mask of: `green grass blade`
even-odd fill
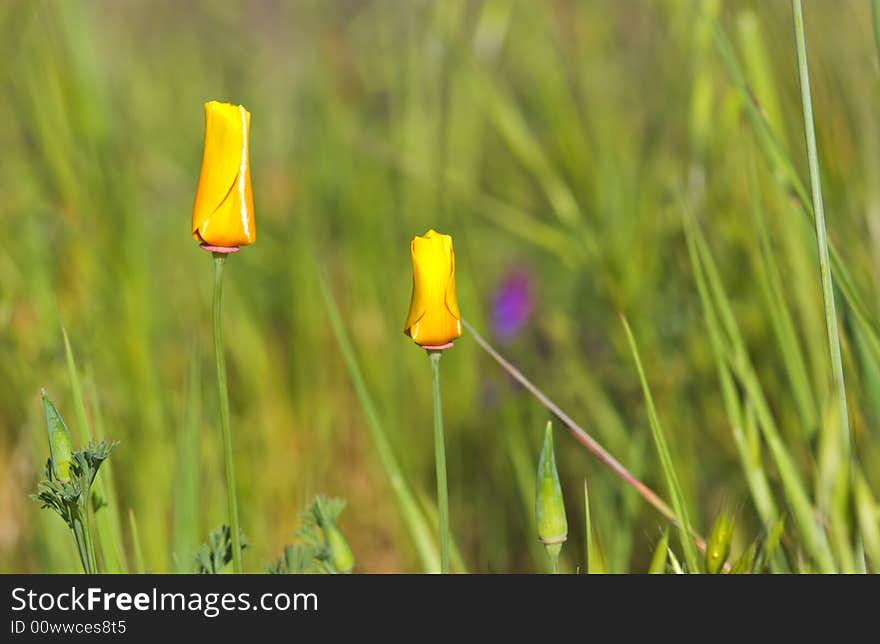
[[[814,435],[818,425],[815,398],[809,381],[806,361],[798,340],[797,330],[785,299],[781,274],[770,239],[756,171],[754,157],[750,154],[748,158],[749,181],[753,219],[759,242],[759,251],[754,254],[761,288],[767,310],[770,314],[771,321],[782,356],[784,365],[805,434],[808,440]]]
[[[65,328],[62,327],[62,331],[65,348],[66,361],[73,400],[79,441],[82,447],[86,445],[93,440],[93,436],[90,427],[86,410],[85,402],[80,379],[74,356],[68,334]]]
[[[641,384],[646,402],[650,426],[664,475],[671,498],[679,530],[680,538],[689,572],[696,573],[700,571],[697,550],[691,536],[692,530],[683,493],[672,460],[666,439],[655,408],[653,398],[644,371],[636,342],[626,318],[621,316],[623,324]]]
[[[584,524],[585,556],[584,573],[588,574],[594,572],[595,563],[593,563],[594,557],[593,548],[592,525],[590,506],[588,485],[586,479],[584,479],[584,508],[585,526]]]
[[[829,245],[825,218],[813,114],[802,5],[800,0],[792,0],[792,8],[794,15],[796,45],[810,180],[814,218],[819,254],[819,268],[830,357],[839,418],[839,447],[841,451],[841,468],[848,468],[851,450],[849,420],[846,392],[830,261]]]
[[[724,349],[724,357],[732,373],[740,383],[754,407],[760,429],[779,473],[788,502],[792,508],[798,528],[808,550],[815,559],[823,572],[834,572],[836,568],[824,533],[814,517],[810,498],[805,485],[785,442],[782,438],[758,377],[747,351],[711,253],[706,243],[696,228],[692,227],[695,244],[705,271],[706,283],[717,307],[722,313],[719,317],[729,336],[731,345],[730,349]]]
[[[145,574],[147,570],[141,544],[140,535],[136,518],[133,509],[129,509],[129,524],[135,558],[135,566],[137,574]]]
[[[94,513],[96,530],[94,535],[95,547],[101,555],[105,571],[112,574],[125,573],[127,567],[124,559],[115,493],[110,490],[112,486],[112,467],[108,459],[100,470],[93,484],[92,492],[107,504]],[[87,415],[84,393],[72,348],[66,329],[62,328],[68,373],[73,398],[77,430],[82,448],[94,439]]]
[[[202,401],[201,390],[200,361],[198,351],[194,350],[190,362],[187,379],[187,388],[183,428],[179,445],[173,511],[172,550],[176,572],[187,573],[192,571],[192,560],[199,543],[199,502],[198,498],[199,480],[199,441]]]
[[[532,133],[523,114],[514,101],[497,87],[495,81],[487,74],[475,69],[471,76],[471,89],[479,99],[490,120],[505,140],[514,154],[533,175],[543,190],[555,214],[561,223],[569,227],[575,227],[582,222],[582,215],[578,204],[570,189],[548,158],[539,141]]]
[[[764,525],[769,526],[779,515],[764,469],[760,442],[754,434],[745,419],[734,379],[726,358],[726,347],[723,330],[717,316],[697,247],[701,237],[691,214],[686,213],[684,218],[686,238],[692,266],[715,361],[724,404],[736,447],[749,489],[757,511]]]
[[[681,574],[686,574],[682,566],[674,552],[671,547],[667,547],[667,557],[671,568],[674,574],[680,575]]]
[[[379,458],[394,493],[405,525],[415,546],[423,568],[427,572],[439,571],[439,554],[433,536],[433,532],[407,482],[393,453],[389,442],[364,380],[351,342],[345,329],[334,298],[323,276],[319,274],[318,278],[328,317],[365,418],[366,424],[378,453]]]
[[[665,574],[668,557],[669,547],[669,531],[667,527],[663,532],[662,536],[656,547],[648,570],[648,574]]]
[[[854,493],[855,501],[855,509],[866,556],[870,560],[873,572],[880,572],[880,508],[874,498],[862,472],[857,470]]]
[[[102,465],[96,482],[107,481],[103,486],[104,498],[106,505],[95,514],[98,534],[108,534],[112,544],[111,561],[107,572],[113,572],[114,565],[120,568],[115,572],[128,573],[128,562],[126,558],[122,526],[122,522],[114,479],[114,467],[112,459],[108,459]],[[86,396],[89,406],[93,412],[95,436],[98,441],[107,439],[103,414],[94,378],[88,374],[85,383]]]
[[[878,63],[880,63],[880,0],[872,0],[872,20],[876,51],[878,58]]]
[[[762,151],[771,169],[785,190],[793,194],[809,219],[814,219],[811,199],[790,157],[782,144],[778,133],[774,131],[750,87],[732,46],[722,28],[718,26],[715,33],[716,48],[731,81],[738,91]],[[872,309],[860,294],[850,274],[833,243],[829,241],[830,266],[835,276],[835,283],[861,326],[866,332],[868,342],[876,358],[880,360],[880,326]]]

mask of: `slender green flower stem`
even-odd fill
[[[229,416],[229,406],[225,360],[223,346],[221,317],[223,273],[226,255],[222,253],[213,253],[214,261],[214,285],[213,308],[214,344],[218,382],[218,389],[220,404],[221,429],[224,453],[229,521],[232,537],[233,571],[239,575],[242,571],[242,564],[239,521],[231,434]]]
[[[439,365],[442,355],[442,351],[434,351],[428,350],[432,376],[434,429],[434,442],[439,524],[439,532],[441,567],[441,574],[449,574],[450,566],[449,512],[445,445],[442,415],[442,407],[440,391],[440,378]]]

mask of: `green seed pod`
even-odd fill
[[[341,531],[336,527],[324,528],[324,534],[332,565],[339,573],[350,573],[354,567],[355,560],[354,555],[347,541]]]
[[[73,452],[71,435],[63,419],[45,391],[41,390],[41,395],[45,414],[50,453],[50,471],[53,478],[60,481],[67,481],[70,476],[70,468]]]
[[[558,556],[567,537],[568,527],[561,487],[556,466],[553,445],[552,425],[549,421],[546,427],[544,441],[539,461],[536,490],[536,503],[535,510],[539,540],[544,544],[550,557],[555,560]]]
[[[706,569],[709,574],[716,574],[721,571],[726,561],[730,551],[734,525],[733,521],[726,512],[722,512],[716,520],[712,528],[707,545],[706,552]]]

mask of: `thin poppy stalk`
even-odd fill
[[[231,428],[230,427],[227,377],[223,344],[221,317],[224,267],[227,253],[213,251],[214,265],[213,324],[214,338],[214,345],[218,382],[218,390],[220,405],[221,431],[223,446],[228,510],[232,539],[232,551],[233,571],[239,575],[242,571],[242,562],[240,536],[240,528],[236,490]]]
[[[432,376],[434,438],[435,465],[437,484],[441,573],[446,575],[450,569],[449,503],[448,496],[447,471],[445,449],[445,439],[443,427],[441,394],[440,389],[440,360],[442,356],[442,350],[427,350]]]

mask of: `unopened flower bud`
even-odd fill
[[[335,525],[324,529],[324,533],[332,564],[336,571],[342,573],[350,573],[354,567],[355,560],[353,552],[341,531]]]
[[[60,481],[67,481],[70,476],[70,466],[72,458],[72,440],[70,432],[61,416],[44,389],[41,394],[45,415],[50,453],[50,473],[53,478]]]
[[[568,527],[561,486],[556,466],[553,444],[552,425],[549,421],[546,427],[544,441],[539,461],[536,490],[536,503],[535,510],[539,540],[544,544],[550,557],[555,560],[561,551],[562,545],[567,539]]]

